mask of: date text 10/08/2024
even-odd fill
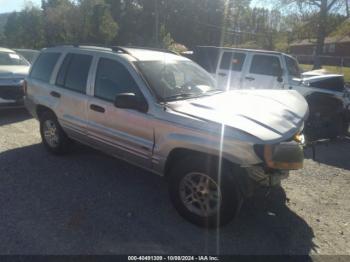
[[[128,256],[128,261],[219,261],[219,257],[213,256]]]

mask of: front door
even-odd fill
[[[264,54],[253,54],[250,59],[250,66],[243,79],[243,89],[283,89],[283,76],[280,57],[276,55]]]
[[[221,56],[220,65],[216,76],[218,83],[219,87],[224,90],[236,89],[240,89],[241,87],[242,75],[242,71],[246,56],[244,53],[228,51],[224,51]]]
[[[100,57],[97,66],[94,84],[93,93],[88,102],[88,136],[98,147],[118,157],[143,167],[150,168],[154,141],[154,133],[150,114],[134,110],[118,108],[114,106],[115,97],[119,94],[124,93],[132,93],[141,98],[144,97],[131,73],[133,70],[117,58],[113,59],[105,57]]]

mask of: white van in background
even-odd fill
[[[303,77],[302,72],[296,59],[289,55],[280,52],[261,50],[256,50],[232,48],[198,46],[192,51],[183,53],[183,55],[195,61],[210,73],[217,81],[218,87],[225,90],[240,89],[277,89],[296,90],[304,96],[309,103],[310,113],[309,121],[306,124],[305,130],[309,139],[332,138],[342,135],[347,130],[350,121],[349,112],[350,106],[349,93],[345,87],[343,75],[323,75],[308,77]]]

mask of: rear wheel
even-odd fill
[[[70,142],[71,142],[59,124],[56,117],[53,113],[49,112],[45,112],[40,118],[40,131],[43,143],[46,149],[52,153],[57,154],[61,154],[65,153],[69,150]]]
[[[203,157],[189,157],[179,162],[176,166],[171,169],[169,176],[169,192],[172,201],[179,214],[194,224],[205,227],[217,227],[226,224],[233,219],[238,212],[242,202],[242,198],[237,184],[230,169],[227,165],[223,165],[220,174],[218,171],[218,165],[214,159],[210,159]]]

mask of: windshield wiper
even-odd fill
[[[199,96],[203,94],[186,93],[181,93],[179,94],[178,94],[170,96],[164,98],[164,101],[174,101],[184,99],[190,98],[194,98]]]
[[[210,93],[210,95],[218,93],[221,93],[225,91],[221,89],[212,89],[214,90],[210,90],[202,94],[205,95],[209,95]]]

